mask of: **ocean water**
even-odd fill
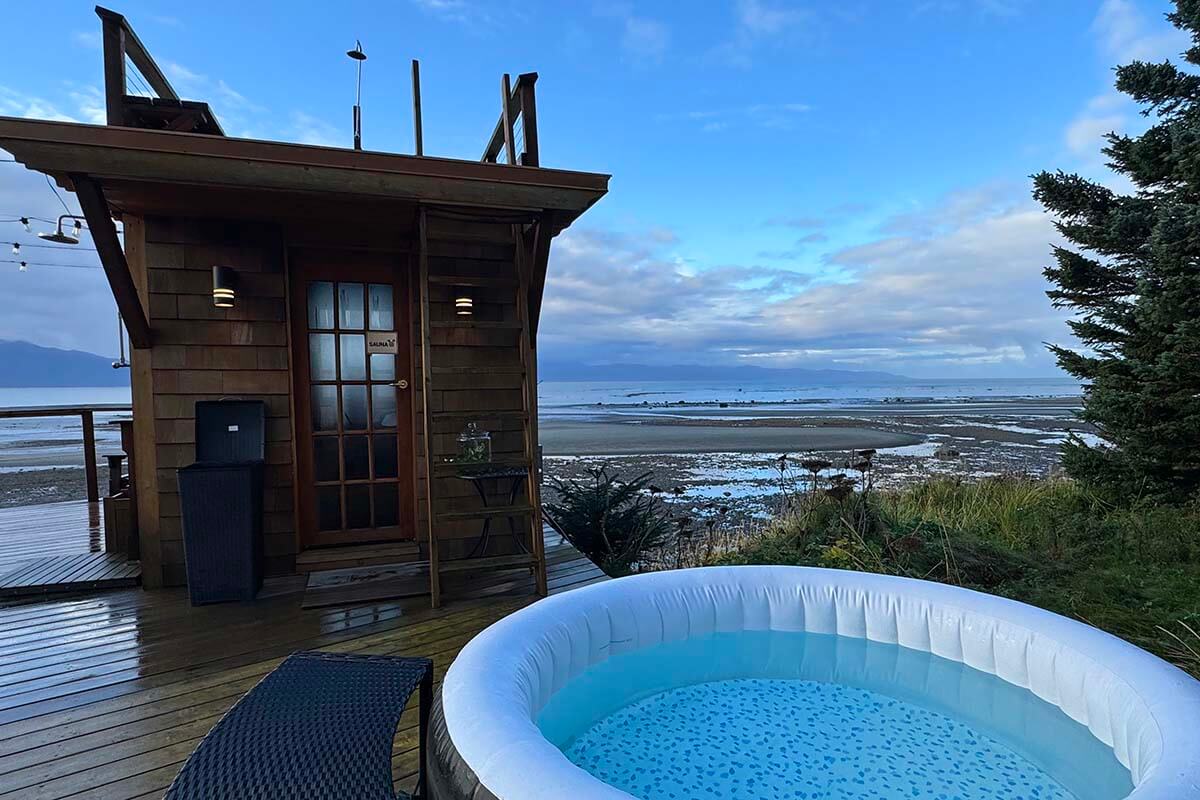
[[[81,421],[78,416],[0,419],[0,473],[28,470],[83,466]],[[38,387],[34,388],[0,388],[0,408],[42,406],[128,404],[132,396],[127,387],[80,387],[74,388]],[[119,449],[119,428],[108,423],[115,418],[129,416],[127,412],[97,413],[93,420],[98,453]]]
[[[753,383],[686,381],[656,382],[568,382],[546,381],[539,383],[539,412],[543,418],[588,418],[627,414],[684,414],[690,416],[744,418],[748,413],[765,416],[789,415],[838,410],[858,410],[881,407],[923,408],[928,407],[969,409],[1012,399],[1040,400],[1059,397],[1074,404],[1080,394],[1080,385],[1069,378],[1042,379],[932,380],[897,383],[808,385],[800,386],[783,383]]]
[[[1058,708],[994,676],[921,651],[832,635],[753,631],[692,638],[614,656],[578,676],[552,697],[537,719],[541,730],[571,761],[598,778],[643,800],[706,798],[833,800],[1118,800],[1133,791],[1130,775],[1107,747]]]

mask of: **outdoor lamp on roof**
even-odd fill
[[[55,233],[37,233],[38,237],[47,241],[63,244],[74,245],[79,243],[79,235],[81,231],[81,224],[80,220],[72,215],[60,215],[57,222]],[[66,219],[74,219],[73,234],[68,234],[63,231],[63,221]]]
[[[233,268],[226,266],[213,266],[213,303],[216,308],[233,308],[235,304],[235,299],[237,276]]]

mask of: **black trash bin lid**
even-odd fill
[[[220,400],[216,401],[198,401],[195,406],[196,462],[211,463],[263,460],[265,456],[265,403],[260,400]]]

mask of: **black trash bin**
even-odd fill
[[[254,599],[262,583],[263,470],[265,446],[265,411],[263,401],[224,400],[195,403],[196,463],[178,470],[186,569],[190,597],[192,605]]]

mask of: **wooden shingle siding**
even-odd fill
[[[157,563],[146,579],[148,585],[179,585],[185,581],[178,486],[175,471],[195,461],[194,412],[196,402],[233,397],[265,400],[267,417],[264,538],[266,575],[288,574],[294,570],[296,547],[293,515],[289,359],[286,319],[286,283],[281,232],[264,225],[153,217],[144,220],[144,266],[150,322],[154,335],[149,376],[152,392],[153,465],[156,514]],[[233,266],[239,277],[236,307],[226,310],[212,306],[212,266]]]
[[[524,451],[523,420],[508,415],[522,410],[522,388],[527,377],[522,373],[516,298],[518,282],[511,224],[437,218],[434,214],[428,221],[428,258],[431,361],[434,367],[429,408],[432,414],[460,412],[464,415],[433,419],[427,429],[418,396],[417,452],[423,452],[425,430],[432,430],[432,452],[435,463],[457,452],[459,432],[471,421],[490,433],[494,460],[520,461]],[[483,521],[477,519],[438,522],[435,526],[442,561],[464,558],[476,542]],[[477,509],[480,504],[472,484],[454,477],[452,467],[434,475],[438,511]],[[489,556],[514,552],[506,518],[493,520]],[[428,474],[422,459],[417,462],[419,524],[423,531],[428,513]],[[462,291],[473,299],[473,314],[465,319],[455,315],[454,298]],[[491,505],[505,505],[510,484],[505,480],[500,487],[489,485]],[[420,342],[419,313],[414,313],[414,342]],[[421,374],[420,347],[415,348],[416,371]],[[517,520],[518,531],[528,526],[528,520]]]

